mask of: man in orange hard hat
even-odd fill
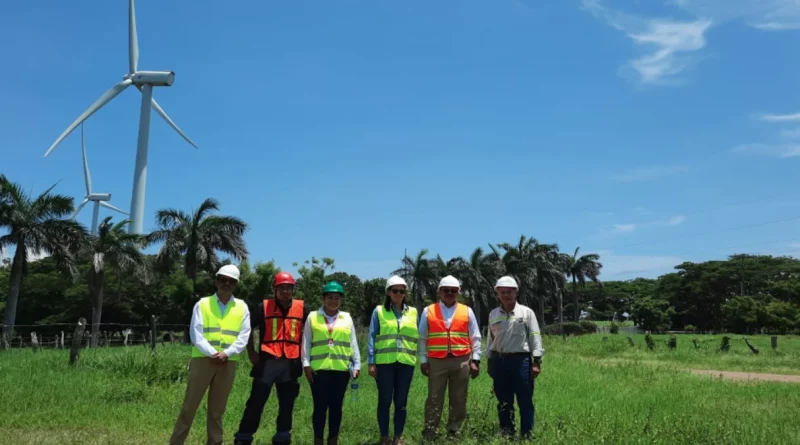
[[[276,431],[272,438],[272,445],[291,444],[292,414],[295,400],[299,393],[300,386],[298,379],[303,374],[301,360],[301,348],[304,323],[310,311],[303,301],[293,299],[295,280],[289,272],[279,272],[273,279],[274,298],[269,298],[260,303],[254,317],[254,328],[258,327],[260,338],[260,351],[256,351],[252,335],[247,344],[247,350],[253,369],[251,375],[253,381],[251,390],[239,428],[234,437],[236,445],[250,445],[258,428],[263,410],[273,386],[277,388],[278,400],[278,411]]]

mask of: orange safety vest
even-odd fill
[[[284,315],[278,307],[274,298],[264,300],[264,307],[265,327],[261,344],[261,350],[278,358],[296,359],[300,357],[300,348],[303,326],[304,301],[300,300],[293,300],[288,312]]]
[[[463,356],[471,353],[471,345],[469,335],[469,318],[468,307],[458,302],[449,330],[446,326],[439,303],[434,303],[428,307],[427,319],[429,331],[427,341],[427,350],[429,358],[444,358],[449,355],[456,356]]]

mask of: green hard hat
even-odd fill
[[[323,288],[323,294],[332,293],[339,293],[343,297],[345,294],[343,286],[339,283],[335,281],[331,281],[326,284]]]

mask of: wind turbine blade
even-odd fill
[[[179,128],[170,118],[154,99],[152,99],[152,106],[161,117],[177,132],[190,144],[194,147],[198,148],[195,143],[190,140],[187,135],[182,132]]]
[[[89,201],[88,197],[81,202],[81,203],[76,209],[73,214],[72,213],[71,219],[74,219],[75,217],[80,211]]]
[[[51,146],[45,154],[44,157],[46,157],[55,149],[58,144],[76,128],[103,106],[123,91],[132,84],[132,80],[126,79],[117,84],[107,91],[96,101],[67,128]]]
[[[129,74],[133,74],[137,71],[139,54],[138,45],[138,41],[136,27],[135,13],[134,0],[129,0]]]
[[[84,137],[84,126],[85,125],[81,124],[81,140],[83,160],[84,167],[85,181],[87,195],[91,193],[91,180],[89,170],[87,157],[85,148]]]
[[[100,205],[110,209],[116,211],[125,215],[129,215],[128,213],[104,201],[99,201]]]

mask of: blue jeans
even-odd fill
[[[497,408],[501,432],[510,435],[515,433],[515,421],[514,396],[516,396],[520,411],[521,435],[528,438],[531,434],[534,427],[535,408],[533,403],[534,387],[534,381],[531,371],[531,359],[529,355],[521,356],[494,357],[490,359],[488,372],[493,380],[493,387],[498,403]]]
[[[389,436],[389,423],[390,409],[393,399],[395,404],[394,423],[394,436],[403,436],[407,414],[406,407],[411,383],[415,370],[413,366],[403,364],[396,362],[392,364],[380,364],[376,366],[377,370],[376,380],[378,388],[378,402],[377,417],[381,436]]]

